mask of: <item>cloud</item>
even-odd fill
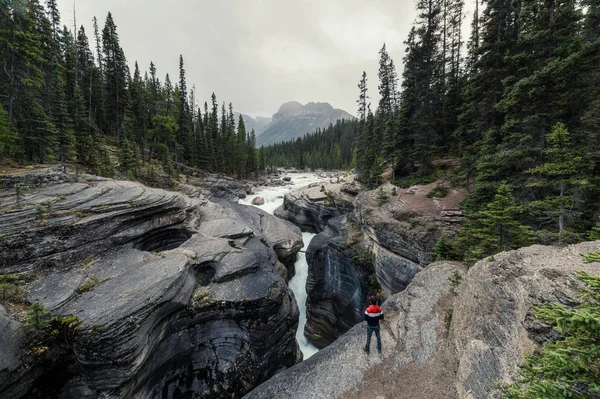
[[[203,0],[77,0],[77,24],[84,25],[92,43],[92,17],[97,16],[101,30],[108,11],[112,12],[123,49],[131,66],[137,60],[142,70],[146,70],[151,60],[155,63],[162,81],[165,73],[170,73],[172,81],[177,81],[179,53],[184,56],[188,88],[195,84],[199,101],[209,100],[214,90],[219,101],[232,102],[237,111],[255,115],[271,115],[286,101],[324,101],[355,114],[355,102],[358,95],[357,84],[363,70],[367,70],[371,95],[375,98],[378,52],[384,41],[397,66],[401,66],[405,39],[415,16],[414,3],[410,0],[251,0],[230,0],[218,2]],[[72,27],[72,0],[61,0],[63,23]]]

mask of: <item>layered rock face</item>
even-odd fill
[[[443,236],[454,236],[459,232],[462,218],[449,217],[442,211],[431,213],[402,206],[402,199],[394,197],[380,206],[377,203],[376,192],[371,191],[362,193],[355,200],[356,207],[352,215],[372,244],[375,260],[375,267],[378,280],[387,296],[403,291],[418,272],[431,262],[430,254],[437,241]]]
[[[258,214],[256,209],[235,204],[210,202],[197,192],[194,198],[175,192],[147,188],[135,182],[117,181],[82,175],[77,177],[47,170],[36,172],[42,177],[14,176],[6,180],[7,189],[0,192],[0,255],[7,270],[21,274],[26,281],[27,301],[40,301],[55,316],[75,315],[82,321],[81,330],[55,360],[26,350],[23,336],[13,316],[0,305],[0,396],[13,397],[123,397],[152,398],[240,396],[278,371],[295,364],[297,356],[295,333],[298,322],[298,310],[292,294],[284,283],[285,268],[281,262],[289,262],[303,244],[299,231],[267,214]],[[12,186],[17,181],[28,186],[18,208]]]
[[[378,198],[378,191],[368,191],[359,194],[354,202],[354,210],[344,217],[330,218],[324,231],[315,237],[307,250],[307,260],[310,266],[307,282],[307,322],[304,333],[317,347],[324,347],[362,320],[362,314],[367,303],[368,296],[376,294],[380,286],[387,297],[404,290],[417,274],[430,263],[430,252],[440,237],[456,235],[460,226],[460,220],[449,220],[444,216],[423,211],[415,211],[401,206],[402,202],[396,196],[383,201]],[[289,195],[287,209],[295,211],[308,220],[313,221],[328,210],[321,205]]]
[[[283,205],[279,207],[274,211],[274,215],[282,219],[287,220],[300,227],[302,231],[306,231],[314,233],[318,233],[324,230],[329,220],[334,217],[344,215],[352,211],[354,207],[351,203],[345,200],[338,201],[335,206],[325,206],[322,202],[318,202],[307,196],[295,193],[289,193],[284,196]]]
[[[236,202],[240,199],[245,198],[247,194],[250,194],[252,190],[251,186],[240,181],[227,176],[221,175],[207,174],[202,176],[186,176],[186,182],[179,187],[181,191],[191,196],[201,195],[210,200],[214,198],[221,199],[225,199]]]
[[[306,306],[307,318],[307,323],[305,327],[305,334],[314,345],[320,348],[326,347],[338,337],[362,320],[364,308],[369,292],[367,283],[370,272],[368,268],[362,267],[352,258],[357,255],[352,249],[348,248],[343,249],[341,244],[347,241],[347,236],[342,227],[347,224],[347,216],[342,216],[331,219],[327,227],[311,241],[306,253],[307,261],[310,266],[306,284],[307,298]]]
[[[566,248],[535,246],[499,254],[479,262],[467,270],[460,263],[435,262],[417,274],[406,290],[391,297],[383,306],[386,317],[382,323],[383,354],[362,352],[366,331],[365,322],[357,325],[329,346],[305,361],[277,375],[248,394],[245,398],[329,398],[390,397],[402,399],[502,398],[497,384],[513,380],[518,366],[539,343],[553,336],[549,328],[532,315],[532,307],[543,303],[558,302],[571,307],[578,303],[578,283],[574,276],[576,269],[597,275],[600,271],[599,263],[583,264],[580,254],[600,250],[600,241],[577,244]],[[454,290],[447,278],[456,273],[463,275],[463,282]]]

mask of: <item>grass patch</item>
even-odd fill
[[[95,276],[91,276],[82,284],[80,286],[77,290],[78,294],[82,294],[86,292],[88,292],[92,290],[96,287],[96,285],[102,282],[103,280]]]

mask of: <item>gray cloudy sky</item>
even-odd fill
[[[84,26],[93,46],[92,17],[97,16],[101,30],[108,11],[112,12],[123,49],[130,65],[137,60],[142,71],[147,70],[150,61],[154,61],[163,82],[165,73],[169,73],[173,82],[177,81],[179,53],[184,57],[188,87],[196,86],[197,100],[208,101],[213,90],[219,101],[233,102],[234,110],[252,115],[271,116],[283,102],[295,100],[305,103],[311,101],[327,102],[352,114],[356,114],[357,85],[363,70],[367,71],[371,97],[377,90],[378,52],[384,42],[396,65],[401,66],[404,53],[403,42],[416,15],[413,0],[91,0],[76,0],[77,24]],[[62,24],[73,26],[73,0],[60,0]]]

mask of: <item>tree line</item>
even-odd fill
[[[152,61],[143,75],[136,61],[132,75],[120,43],[115,22],[110,11],[101,30],[95,17],[92,34],[93,48],[83,26],[76,32],[62,25],[56,0],[46,0],[44,5],[38,0],[0,0],[0,158],[11,159],[20,163],[41,162],[73,163],[96,174],[113,176],[114,168],[109,149],[115,148],[118,154],[117,167],[125,175],[136,176],[153,160],[159,160],[163,170],[171,176],[177,174],[177,165],[183,165],[207,171],[223,173],[243,178],[256,174],[259,169],[259,155],[255,148],[255,131],[247,132],[242,119],[235,121],[232,104],[219,103],[214,93],[202,108],[196,105],[195,88],[187,89],[183,55],[179,59],[179,79],[175,83],[167,73],[162,82]]]
[[[261,148],[268,169],[275,167],[293,167],[301,169],[305,168],[338,170],[350,168],[353,156],[355,134],[358,125],[356,120],[348,120],[342,119],[324,129],[318,128],[315,132],[296,139],[267,146]]]

